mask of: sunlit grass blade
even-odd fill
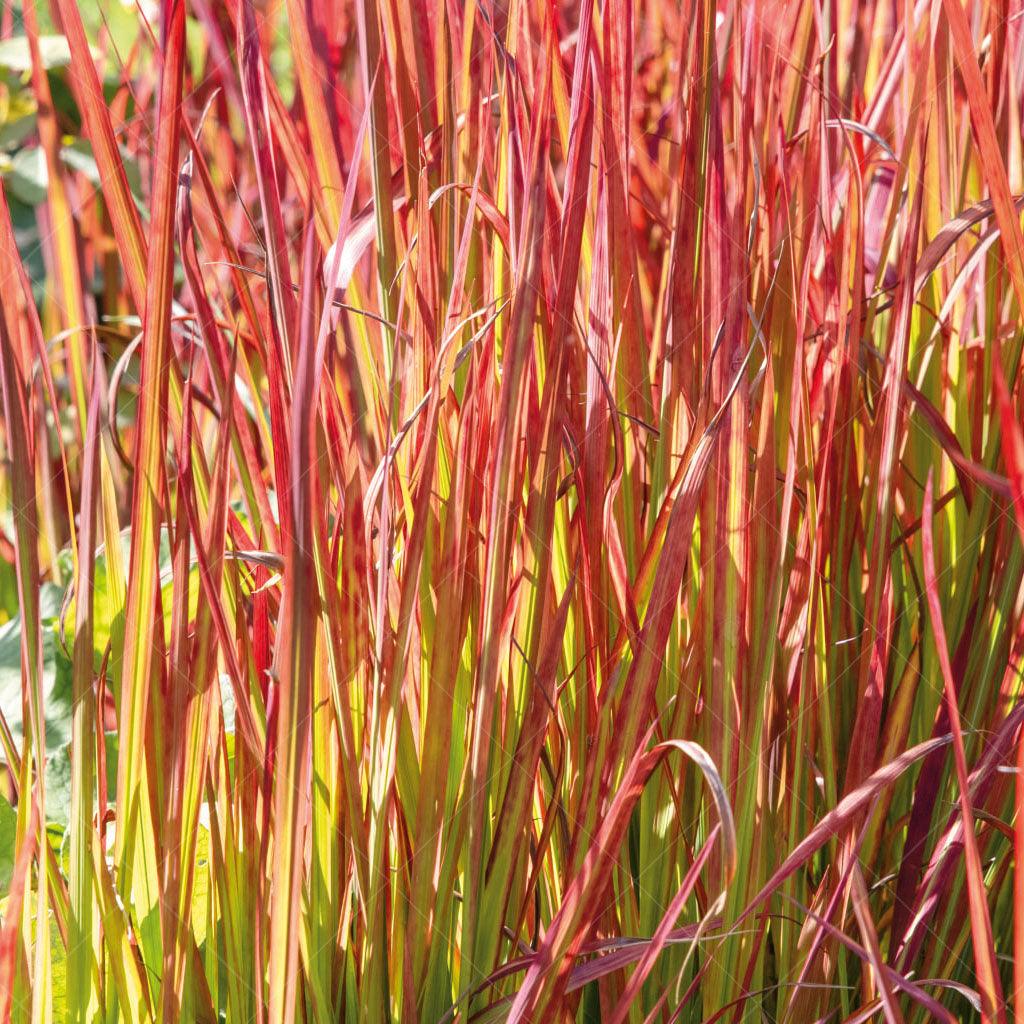
[[[479,0],[165,0],[151,5],[24,1],[0,15],[0,384],[0,1018],[27,1022],[333,1024],[532,1020],[598,1024],[1024,1021],[1024,781],[1024,529],[1023,379],[1024,19],[996,0],[918,2]]]

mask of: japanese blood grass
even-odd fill
[[[0,1022],[599,1021],[603,1022],[1024,1021],[1024,631],[1024,440],[1022,406],[1024,19],[1014,5],[986,0],[443,2],[439,0],[172,0],[147,7],[24,0],[0,17],[5,176],[0,222],[2,436],[0,633]]]

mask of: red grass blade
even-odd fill
[[[922,527],[925,585],[932,629],[944,681],[960,795],[969,901],[975,962],[982,1001],[982,1022],[1006,1023],[1005,1007],[992,938],[992,931],[968,785],[967,766],[956,689],[948,654],[935,566],[933,540],[933,524],[934,514],[932,484],[929,476],[925,490]]]

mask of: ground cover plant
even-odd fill
[[[23,0],[0,14],[0,1021],[403,1022],[1024,1022],[1024,632],[1024,446],[1021,369],[1024,298],[1024,10],[1004,0],[184,0]]]

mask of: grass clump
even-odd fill
[[[173,0],[140,6],[23,0],[0,17],[0,384],[0,753],[0,1022],[648,1021],[1024,1021],[1024,701],[1021,690],[1024,462],[1021,416],[1024,21],[1005,3],[749,0],[522,2]]]

